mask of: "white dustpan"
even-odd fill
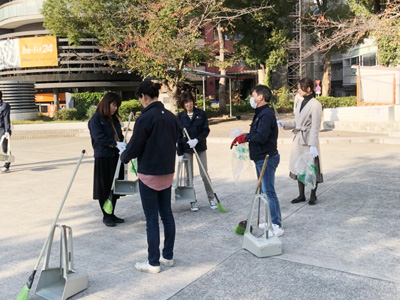
[[[8,142],[7,153],[3,153],[2,146],[3,143],[5,138],[5,135],[3,135],[0,140],[0,161],[13,162],[15,161],[15,158],[12,154],[11,156],[10,150],[11,146],[9,145],[11,144],[10,141],[11,140],[9,137]]]
[[[269,207],[268,200],[265,194],[256,194],[253,200],[250,212],[247,220],[248,220],[245,232],[244,234],[242,247],[258,257],[265,257],[278,255],[282,254],[282,243],[280,239],[274,235],[270,236],[268,235],[268,231],[273,232]],[[265,214],[265,218],[267,226],[264,226],[264,231],[261,237],[257,237],[253,235],[250,231],[250,225],[256,205],[259,201],[263,202]]]
[[[192,170],[188,159],[184,158],[182,161],[178,163],[176,180],[175,179],[171,189],[171,197],[172,201],[179,202],[196,202],[195,191],[193,185],[192,174]],[[182,177],[182,173],[184,173],[183,175]]]
[[[88,287],[88,277],[87,272],[74,270],[73,255],[72,232],[72,227],[55,225],[53,233],[47,247],[45,262],[43,269],[41,272],[36,290],[36,294],[44,299],[53,300],[64,300],[84,290]],[[49,263],[55,228],[60,228],[60,266],[56,268],[49,268]]]

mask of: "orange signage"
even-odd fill
[[[54,94],[50,93],[45,93],[47,94],[36,94],[35,97],[35,102],[37,103],[41,103],[54,102]],[[65,93],[59,93],[58,96],[58,101],[61,102],[65,102],[66,100]]]
[[[19,39],[20,65],[21,68],[37,67],[52,66],[58,66],[58,62],[57,57],[58,53],[57,48],[57,41],[55,37],[49,36],[45,36],[43,37],[23,38]]]

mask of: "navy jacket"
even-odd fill
[[[186,128],[191,139],[197,139],[198,143],[195,148],[199,152],[207,150],[206,139],[210,131],[207,117],[206,113],[202,110],[195,107],[193,109],[193,117],[191,120],[188,116],[186,110],[185,110],[178,114],[178,121],[180,128],[178,140],[178,155],[183,155],[183,153],[193,153],[193,151],[187,143],[188,140],[183,133],[183,128]]]
[[[1,100],[0,101],[0,135],[2,135],[6,132],[10,133],[11,135],[10,113],[10,105],[7,103]]]
[[[136,120],[132,136],[125,151],[121,155],[122,162],[127,163],[133,158],[138,158],[138,172],[147,175],[165,175],[173,173],[175,169],[176,145],[179,129],[176,116],[164,108],[164,105],[158,101],[152,103],[141,111],[140,117]]]
[[[245,140],[250,143],[249,144],[250,159],[255,161],[258,160],[264,160],[267,153],[271,157],[278,154],[277,147],[278,129],[276,119],[274,114],[270,108],[268,104],[263,106],[256,108],[255,113],[251,126],[250,133],[248,133]]]
[[[88,125],[90,132],[92,145],[94,150],[94,157],[111,157],[119,154],[114,148],[117,144],[115,140],[114,133],[111,123],[110,123],[100,115],[100,113],[96,112],[89,121]],[[114,120],[114,125],[116,129],[119,139],[119,141],[123,141],[123,137],[120,123],[118,120]]]

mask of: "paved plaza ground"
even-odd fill
[[[200,209],[197,213],[192,213],[188,203],[173,203],[173,209],[177,230],[175,249],[175,267],[163,268],[160,274],[139,273],[133,266],[136,262],[145,260],[147,255],[145,220],[138,195],[123,197],[117,204],[116,215],[125,218],[125,223],[110,229],[103,225],[98,203],[92,199],[93,151],[88,137],[13,140],[12,147],[16,160],[8,174],[0,174],[1,211],[0,226],[0,299],[14,299],[24,285],[32,271],[73,172],[82,149],[87,150],[68,197],[58,223],[73,227],[75,267],[89,273],[89,288],[70,299],[280,299],[284,300],[373,299],[400,300],[400,238],[399,229],[400,195],[400,145],[375,143],[383,136],[337,131],[321,132],[321,158],[325,182],[317,189],[318,204],[310,207],[307,203],[291,204],[290,200],[297,196],[297,184],[287,176],[291,144],[290,132],[280,131],[279,149],[281,161],[276,173],[276,189],[281,206],[285,233],[281,238],[283,245],[283,255],[266,258],[258,258],[241,247],[243,237],[234,233],[235,225],[247,217],[256,185],[254,165],[235,183],[232,175],[230,141],[229,133],[232,128],[247,130],[250,120],[240,120],[211,125],[208,154],[209,173],[221,201],[227,210],[226,214],[211,210],[196,165],[194,182]],[[33,294],[40,275],[38,271],[29,299],[40,299]],[[52,253],[52,263],[57,266],[58,252]]]

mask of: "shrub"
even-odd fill
[[[72,98],[74,102],[74,105],[77,111],[77,119],[78,119],[82,120],[87,118],[87,114],[88,110],[91,106],[97,106],[104,94],[103,92],[84,92],[82,93],[76,93],[72,95]]]
[[[357,106],[357,97],[355,96],[351,96],[347,97],[320,97],[316,98],[321,102],[323,109],[326,108],[346,107],[353,106]]]
[[[126,121],[129,119],[129,115],[131,111],[134,113],[135,119],[137,118],[137,113],[141,111],[143,108],[139,100],[130,100],[128,101],[123,101],[119,109],[119,112],[122,119],[122,121]]]
[[[274,104],[278,112],[283,113],[288,113],[293,111],[294,100],[290,95],[290,91],[289,87],[286,85],[277,90],[272,91],[273,95],[272,97],[272,101]]]
[[[97,107],[98,106],[93,105],[89,107],[86,112],[86,118],[89,119],[91,118],[96,111]]]
[[[55,112],[54,119],[57,120],[76,120],[78,115],[77,110],[78,109],[72,108],[70,109],[64,108]]]

